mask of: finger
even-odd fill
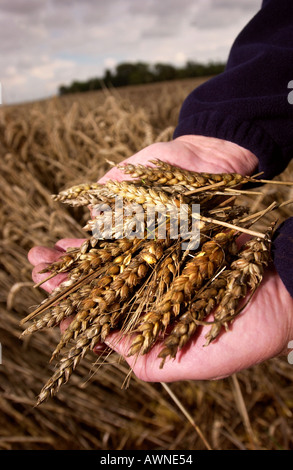
[[[245,233],[241,233],[237,238],[236,241],[238,248],[239,249],[246,243],[251,239],[251,235],[249,235]]]
[[[45,290],[45,291],[50,292],[56,288],[58,286],[64,281],[66,280],[67,276],[65,273],[59,274],[50,279],[46,280],[50,274],[49,272],[39,273],[48,266],[48,263],[39,263],[33,268],[32,273],[32,277],[33,281],[37,284],[41,282],[41,281],[45,281],[40,287]]]
[[[55,244],[55,249],[65,252],[68,248],[79,247],[80,247],[85,240],[86,239],[69,238],[65,238],[60,240]]]
[[[138,355],[128,356],[129,346],[130,348],[132,337],[123,337],[118,333],[111,333],[105,342],[108,346],[124,358],[138,379],[145,381],[158,382],[158,381],[167,382],[181,380],[184,375],[190,373],[188,366],[180,364],[178,368],[178,358],[176,361],[172,360],[167,361],[162,369],[160,367],[162,360],[158,358],[158,354],[161,349],[159,344],[153,347],[147,355]]]
[[[63,334],[73,320],[74,319],[74,315],[71,315],[65,319],[61,321],[60,326],[60,330],[62,334]]]
[[[54,262],[70,247],[77,247],[81,246],[85,239],[78,239],[74,238],[70,239],[62,239],[57,242],[53,248],[40,246],[36,246],[31,249],[28,254],[28,259],[31,264],[35,266],[40,263],[46,263],[50,264]]]
[[[183,380],[214,380],[228,376],[242,368],[239,364],[231,363],[229,353],[231,349],[235,355],[236,351],[229,342],[224,346],[218,342],[209,345],[208,349],[203,347],[206,339],[202,331],[195,340],[178,352],[175,359],[169,358],[166,360],[163,367],[161,367],[162,361],[158,356],[162,348],[161,344],[156,344],[146,355],[128,356],[129,347],[131,343],[131,338],[122,337],[116,333],[111,334],[107,339],[106,344],[114,350],[124,358],[131,368],[136,376],[141,380],[149,382],[171,382]],[[239,360],[238,356],[235,360]]]
[[[99,179],[98,183],[103,184],[105,184],[106,181],[111,180],[121,181],[126,178],[125,177],[121,171],[115,168],[109,170],[103,177]]]
[[[249,304],[238,316],[237,321],[230,326],[227,332],[223,331],[216,340],[208,346],[204,347],[210,326],[199,327],[198,332],[190,342],[178,352],[175,359],[167,359],[163,368],[159,368],[161,361],[158,356],[162,346],[157,343],[147,355],[127,357],[131,342],[131,337],[126,338],[117,333],[110,335],[107,339],[107,344],[124,357],[137,377],[142,380],[156,382],[160,381],[165,382],[184,380],[213,380],[226,377],[276,356],[281,353],[288,342],[288,333],[290,329],[287,318],[288,306],[292,306],[292,300],[290,295],[274,272],[267,272],[264,277],[262,285],[254,295]],[[208,316],[206,321],[210,321]]]
[[[31,264],[35,266],[41,263],[45,263],[50,264],[54,262],[60,257],[62,253],[59,251],[53,248],[44,247],[40,246],[35,246],[29,251],[28,255],[28,259]]]
[[[101,342],[99,343],[98,343],[94,346],[93,351],[96,355],[100,356],[104,356],[106,354],[110,354],[108,353],[112,351],[111,350],[107,345],[107,344]]]
[[[155,151],[157,149],[161,149],[160,144],[155,144],[147,147],[141,150],[132,156],[125,159],[121,162],[122,164],[131,163],[135,165],[138,164],[144,164],[149,163],[147,164],[151,166],[155,166],[148,161],[160,157]],[[113,180],[122,181],[127,179],[131,180],[132,179],[131,175],[126,175],[123,171],[118,169],[117,167],[114,167],[108,171],[98,182],[102,184],[111,179]],[[178,156],[175,161],[178,163]],[[161,158],[164,153],[162,151]]]

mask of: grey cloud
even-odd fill
[[[44,72],[51,62],[55,82],[66,80],[84,79],[86,73],[99,74],[107,58],[117,61],[138,60],[150,62],[160,60],[173,61],[176,54],[201,60],[208,60],[224,56],[225,50],[232,41],[239,24],[238,19],[245,18],[249,20],[260,6],[261,0],[9,0],[0,0],[0,75],[8,84],[15,70],[14,83],[25,76],[27,83],[18,88],[28,91],[30,85],[34,94],[35,83],[32,70],[39,66]],[[48,78],[43,74],[44,90],[48,83]],[[193,41],[193,37],[197,37],[197,42]],[[41,90],[41,78],[38,85]],[[222,34],[217,34],[220,27]]]
[[[194,0],[171,0],[159,2],[155,0],[149,0],[142,3],[140,2],[130,2],[129,9],[130,14],[137,16],[145,16],[147,19],[146,24],[141,33],[141,38],[153,38],[168,37],[176,35],[180,29],[182,21],[184,20],[189,10],[194,4]]]
[[[190,24],[197,27],[199,29],[210,29],[225,28],[228,26],[242,22],[244,17],[248,22],[259,9],[261,5],[261,0],[242,0],[237,2],[230,0],[211,0],[204,3],[200,3],[196,16],[193,19]]]
[[[211,3],[214,7],[219,8],[224,8],[242,10],[255,11],[256,6],[261,6],[262,0],[244,0],[240,1],[222,0],[211,0]]]
[[[130,0],[74,0],[49,0],[51,16],[52,21],[51,22],[47,19],[46,23],[54,26],[54,18],[61,17],[64,21],[63,26],[65,30],[67,27],[68,21],[78,23],[82,25],[86,28],[87,25],[92,24],[101,25],[116,15],[122,10],[127,10],[128,5]]]
[[[171,16],[175,16],[182,13],[191,6],[195,4],[194,0],[168,0],[162,1],[152,0],[148,0],[144,2],[130,1],[129,6],[129,11],[134,14],[145,14],[154,15],[163,20],[167,17]]]
[[[14,17],[8,22],[0,18],[0,49],[2,54],[12,54],[9,60],[13,60],[16,54],[21,54],[25,50],[27,50],[31,48],[34,49],[36,44],[39,44],[40,40],[42,40],[44,36],[43,34],[44,32],[36,27],[27,28],[25,24],[21,23],[17,18]],[[8,57],[5,59],[8,60]]]
[[[43,9],[44,5],[44,3],[38,0],[29,0],[25,1],[21,0],[12,0],[14,1],[9,1],[3,2],[3,0],[0,4],[0,14],[2,13],[6,13],[20,15],[31,15],[31,14],[35,15],[35,13]]]

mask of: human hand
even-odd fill
[[[230,328],[229,332],[221,335],[207,347],[203,347],[206,341],[205,336],[209,327],[200,327],[198,336],[179,352],[174,360],[167,360],[162,370],[159,366],[162,360],[157,358],[161,346],[156,344],[148,354],[138,357],[127,357],[130,338],[121,339],[115,332],[107,338],[107,344],[126,358],[136,375],[142,380],[166,382],[191,379],[199,380],[220,378],[262,362],[285,351],[289,341],[293,336],[293,301],[278,275],[274,270],[266,272],[262,283],[250,302]],[[125,161],[136,164],[157,158],[190,170],[208,172],[235,172],[248,175],[253,173],[257,166],[257,159],[252,153],[230,142],[201,136],[183,136],[171,142],[154,144],[142,150]],[[80,246],[83,240],[67,239],[58,242],[54,249],[35,247],[29,252],[29,260],[34,265],[33,276],[34,281],[38,282],[47,275],[37,273],[62,254],[62,250],[69,246]],[[108,179],[125,179],[125,175],[117,168],[113,168],[99,181],[103,183]],[[45,290],[50,291],[64,279],[65,275],[59,275],[43,284]],[[62,331],[68,326],[69,318],[61,326]]]

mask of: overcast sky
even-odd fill
[[[189,60],[202,62],[215,61],[226,61],[233,40],[249,20],[258,12],[262,0],[0,0],[0,78],[4,103],[20,102],[42,98],[56,94],[61,84],[69,85],[74,79],[81,80],[102,76],[106,68],[114,69],[116,64],[128,61],[144,61],[150,63],[162,62],[183,65]]]

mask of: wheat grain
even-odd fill
[[[225,260],[225,247],[230,246],[226,253],[230,255],[235,252],[235,245],[234,241],[235,233],[233,230],[226,234],[222,232],[215,235],[213,239],[204,243],[200,251],[195,255],[193,259],[186,264],[181,274],[174,279],[169,289],[158,303],[154,311],[142,317],[142,321],[137,330],[138,335],[131,344],[128,354],[130,356],[138,353],[145,354],[154,343],[173,318],[179,316],[182,310],[186,309],[191,299],[203,285],[205,281],[213,277],[218,269],[220,269]]]
[[[122,335],[134,334],[128,352],[128,356],[146,354],[159,341],[163,340],[163,346],[159,354],[162,368],[168,357],[175,358],[177,354],[194,336],[199,326],[205,323],[205,318],[212,313],[214,317],[211,328],[206,338],[206,346],[217,337],[221,330],[234,320],[239,311],[239,303],[246,295],[248,290],[255,291],[262,279],[263,271],[269,260],[271,232],[262,233],[249,228],[257,219],[276,207],[271,206],[261,214],[249,215],[249,208],[237,203],[237,198],[243,193],[236,191],[230,195],[227,191],[249,181],[249,177],[233,174],[214,174],[190,172],[156,159],[151,162],[155,167],[127,164],[118,167],[138,181],[107,181],[103,186],[97,183],[74,186],[54,196],[54,200],[75,206],[99,203],[97,215],[85,225],[84,229],[93,233],[78,249],[68,249],[64,255],[45,269],[52,276],[62,273],[67,273],[67,279],[57,288],[25,320],[41,315],[24,331],[26,335],[40,329],[55,326],[70,315],[76,315],[61,337],[52,355],[51,360],[61,355],[56,371],[41,391],[38,403],[57,393],[62,384],[66,383],[82,358],[99,343],[105,342],[111,331],[116,330]],[[124,236],[132,230],[136,220],[122,212],[115,215],[116,197],[120,197],[128,212],[132,203],[141,205],[144,212],[141,220],[142,238]],[[241,231],[255,236],[239,251],[236,241]],[[158,215],[152,226],[147,224],[146,210],[155,206]],[[102,231],[109,225],[109,240],[93,236],[97,223]],[[180,224],[187,221],[187,229],[173,238],[174,221]],[[201,214],[193,213],[192,203],[201,203]],[[191,230],[195,225],[201,232],[195,237]],[[166,228],[164,234],[159,230],[164,223]],[[71,348],[64,354],[64,349],[71,343]],[[182,241],[187,249],[183,250]]]
[[[160,185],[168,185],[172,186],[181,185],[189,189],[199,188],[216,184],[227,187],[237,185],[246,182],[247,178],[237,173],[224,173],[216,174],[195,172],[182,169],[176,166],[158,159],[156,160],[150,160],[150,163],[154,163],[155,167],[150,167],[140,164],[136,165],[130,164],[122,164],[117,166],[126,174],[130,174],[133,178],[137,178],[143,182]]]
[[[168,356],[175,358],[178,351],[184,347],[190,340],[197,330],[198,326],[211,312],[224,296],[227,284],[227,271],[225,271],[197,295],[195,297],[191,303],[187,311],[180,316],[179,320],[170,331],[163,343],[163,348],[157,356],[162,359],[160,366],[162,368]]]
[[[270,237],[263,240],[255,238],[246,243],[241,250],[237,259],[231,263],[231,269],[227,277],[227,284],[225,292],[221,301],[215,312],[214,317],[216,321],[206,336],[206,346],[220,334],[223,324],[227,330],[229,323],[235,319],[235,317],[239,312],[238,308],[240,300],[246,296],[249,288],[254,292],[263,279],[264,269],[268,264],[270,259]]]

